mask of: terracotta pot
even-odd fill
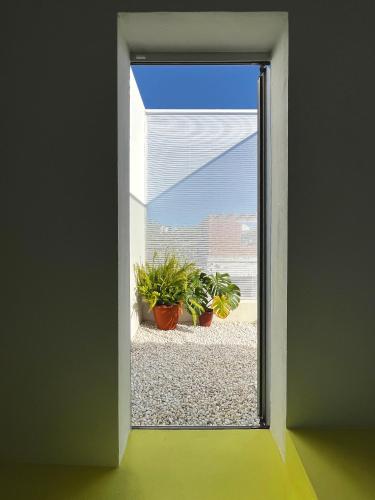
[[[199,316],[199,322],[200,326],[204,326],[207,327],[211,326],[212,321],[213,317],[213,311],[214,310],[211,309],[207,310]]]
[[[181,312],[181,307],[179,303],[175,305],[158,305],[153,308],[153,313],[156,324],[158,329],[165,330],[171,330],[175,329],[179,319]]]

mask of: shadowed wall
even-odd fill
[[[176,10],[175,3],[148,1],[44,2],[8,1],[3,11],[2,54],[3,116],[6,128],[1,156],[2,278],[3,289],[0,349],[0,392],[2,396],[0,456],[7,458],[47,462],[114,463],[118,454],[117,391],[118,316],[117,275],[116,12],[130,10]],[[371,425],[375,423],[375,400],[372,396],[375,379],[373,356],[375,349],[373,294],[375,242],[373,227],[373,129],[375,73],[372,65],[374,38],[372,1],[303,2],[291,0],[233,1],[229,7],[234,10],[289,10],[290,60],[289,97],[289,253],[288,286],[288,423],[292,426],[319,425]],[[228,3],[221,1],[179,3],[180,10],[226,10]]]

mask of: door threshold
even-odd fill
[[[147,426],[135,425],[131,426],[131,430],[260,430],[269,429],[269,425],[261,424],[261,423],[257,426],[229,426],[231,425],[223,426],[213,426],[215,425],[210,426],[206,425],[207,426],[176,426],[172,425],[158,426]]]

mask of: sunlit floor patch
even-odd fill
[[[173,331],[159,331],[152,323],[145,323],[140,326],[132,342],[132,426],[259,426],[257,414],[257,345],[256,326],[250,323],[223,321],[218,320],[208,328],[181,324]]]

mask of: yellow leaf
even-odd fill
[[[225,319],[229,314],[231,309],[227,299],[225,296],[215,296],[213,299],[212,303],[212,307],[213,311],[217,317],[218,316],[221,319]]]

